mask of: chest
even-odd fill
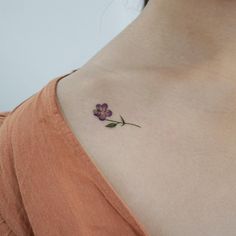
[[[236,215],[236,190],[235,186],[236,176],[236,149],[231,136],[224,139],[212,131],[198,131],[198,134],[194,133],[190,127],[185,127],[184,131],[176,126],[169,130],[165,126],[148,128],[141,134],[138,128],[131,133],[124,129],[105,135],[94,132],[92,136],[72,120],[72,126],[76,135],[94,163],[111,184],[139,222],[141,222],[151,235],[199,235],[199,229],[203,235],[235,235]]]
[[[192,110],[188,107],[180,107],[177,111],[166,104],[162,107],[158,107],[158,112],[153,111],[151,115],[123,116],[127,122],[138,124],[141,128],[130,125],[119,126],[111,129],[104,126],[110,122],[95,122],[90,110],[86,111],[83,103],[79,103],[80,109],[86,112],[81,113],[73,102],[65,103],[61,99],[61,104],[68,123],[79,141],[96,166],[126,204],[138,222],[142,224],[150,236],[162,235],[167,236],[176,236],[189,235],[194,236],[203,235],[207,236],[236,235],[236,190],[235,186],[236,176],[236,126],[232,118],[226,114],[210,116],[198,111]],[[144,117],[153,117],[148,119]]]

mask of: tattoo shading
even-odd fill
[[[113,128],[117,126],[117,124],[121,124],[121,126],[128,125],[132,125],[141,128],[141,126],[131,123],[129,123],[125,122],[124,118],[120,115],[121,121],[117,121],[108,119],[105,118],[112,116],[112,111],[108,109],[108,107],[107,103],[102,103],[104,104],[97,104],[95,109],[93,111],[94,116],[98,117],[98,119],[102,121],[106,120],[107,121],[111,121],[112,123],[107,124],[105,127]]]

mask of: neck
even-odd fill
[[[236,58],[236,1],[230,0],[151,0],[139,16],[116,37],[105,47],[96,54],[90,61],[91,64],[96,64],[113,71],[150,70],[156,71],[161,68],[179,69],[195,67],[211,64],[218,68],[229,67],[234,70]]]

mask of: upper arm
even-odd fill
[[[3,236],[16,236],[16,235],[10,228],[6,222],[1,215],[0,213],[0,235]]]
[[[4,120],[10,112],[0,112],[0,127],[2,125]]]
[[[9,226],[6,221],[3,217],[2,215],[3,213],[2,205],[4,206],[5,204],[0,205],[0,235],[2,236],[13,235],[11,236],[15,235],[15,234]],[[4,204],[5,196],[3,192],[3,182],[2,180],[3,176],[2,172],[3,174],[1,163],[4,157],[4,151],[6,147],[5,143],[4,145],[1,145],[0,143],[0,202]],[[1,127],[3,123],[9,112],[0,112],[0,127]],[[1,135],[0,133],[0,139],[1,137],[2,139]],[[1,139],[0,141],[1,143]]]
[[[12,122],[10,118],[6,119],[8,112],[3,112],[5,113],[0,113],[0,236],[13,236],[17,235],[21,236],[32,235],[32,230],[28,220],[26,214],[23,204],[17,176],[15,169],[15,163],[12,145],[11,140],[11,136]]]

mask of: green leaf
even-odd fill
[[[107,127],[112,128],[116,126],[118,124],[116,123],[110,123],[105,126]]]

